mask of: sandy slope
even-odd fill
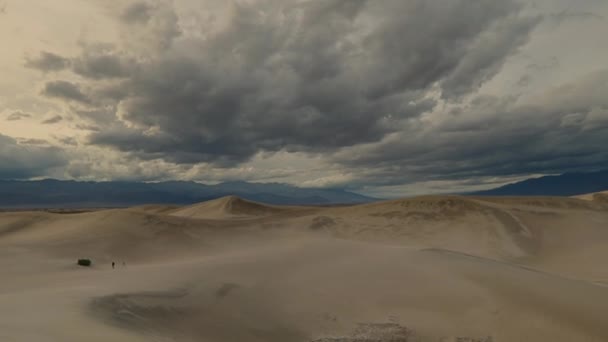
[[[606,204],[608,204],[608,191],[604,191],[602,192],[592,193],[575,196],[573,198],[581,199],[585,200],[598,202]]]
[[[228,219],[248,219],[258,217],[263,217],[282,214],[286,215],[302,212],[308,208],[302,207],[276,206],[258,203],[242,199],[235,196],[229,196],[173,210],[169,214],[173,216],[197,219],[217,219],[221,220]]]
[[[544,341],[608,341],[608,206],[602,202],[570,198],[475,198],[447,196],[431,196],[346,207],[306,208],[268,206],[231,197],[182,208],[151,206],[73,214],[18,212],[0,214],[0,341],[268,341],[272,342],[437,341],[491,341]],[[94,268],[80,268],[74,264],[80,256],[94,259]],[[116,270],[109,267],[112,260],[119,262]]]

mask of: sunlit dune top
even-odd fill
[[[204,219],[216,219],[237,218],[258,217],[279,212],[285,208],[263,204],[243,199],[236,196],[228,196],[220,198],[184,207],[176,210],[170,214],[175,216]]]

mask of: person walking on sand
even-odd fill
[[[112,265],[113,270],[115,267],[115,263],[113,260]]]

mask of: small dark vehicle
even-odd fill
[[[92,265],[92,261],[89,259],[78,259],[78,260],[77,264],[81,266],[90,267]]]

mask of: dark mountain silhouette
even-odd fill
[[[509,184],[493,189],[471,193],[475,195],[502,196],[570,196],[601,191],[608,190],[608,170],[601,171],[586,173],[566,173],[561,175],[549,176],[528,179],[520,182]]]
[[[47,179],[36,181],[28,181],[0,180],[0,207],[9,208],[19,207],[24,208],[93,207],[120,207],[154,203],[159,204],[190,204],[231,195],[238,196],[249,200],[272,204],[307,205],[320,205],[362,203],[373,201],[373,198],[368,197],[340,189],[325,189],[303,188],[277,183],[264,183],[230,182],[213,185],[206,185],[201,183],[176,181],[153,183],[131,182],[84,182]]]

